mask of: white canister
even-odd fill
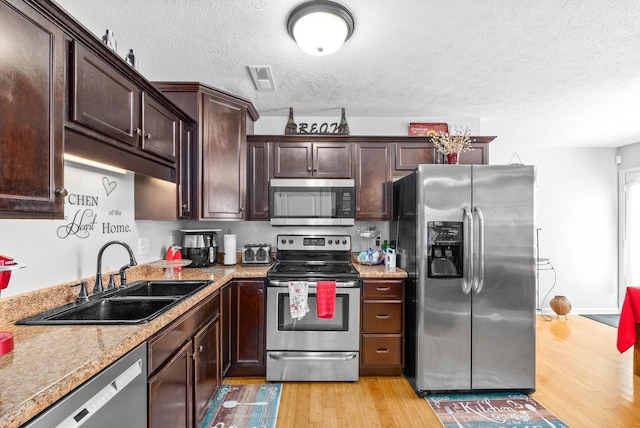
[[[396,253],[395,249],[389,248],[387,248],[385,255],[385,270],[387,271],[394,272],[396,269]]]

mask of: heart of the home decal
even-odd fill
[[[102,180],[103,186],[105,190],[107,196],[108,196],[114,191],[117,186],[117,182],[116,181],[112,181],[107,177],[103,177]]]

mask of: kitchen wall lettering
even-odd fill
[[[63,224],[58,226],[56,232],[58,239],[73,237],[80,239],[86,239],[93,235],[107,235],[130,234],[135,232],[131,195],[127,193],[127,188],[131,186],[132,177],[126,174],[122,176],[108,176],[93,170],[87,170],[80,168],[76,168],[68,170],[70,177],[66,177],[70,193],[65,198],[65,220]],[[123,186],[119,186],[119,181],[123,181]]]

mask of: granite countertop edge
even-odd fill
[[[12,324],[15,320],[70,301],[78,290],[69,286],[74,282],[61,284],[21,295],[0,299],[0,331],[10,331],[14,337],[14,350],[0,357],[0,426],[8,428],[19,426],[41,412],[147,339],[234,278],[264,278],[270,266],[256,266],[246,267],[235,265],[201,269],[182,269],[180,279],[210,279],[213,283],[148,323],[134,325],[44,326],[20,326]],[[404,278],[408,275],[401,269],[391,272],[385,271],[384,266],[366,266],[355,264],[362,278]],[[146,265],[141,265],[131,270],[128,276],[130,281],[145,279],[161,279],[163,270]],[[86,289],[92,289],[89,277]]]

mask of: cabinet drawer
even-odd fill
[[[402,335],[397,334],[391,335],[363,334],[362,339],[362,366],[402,366]]]
[[[402,323],[403,305],[401,301],[363,301],[362,312],[362,331],[365,333],[402,333]]]
[[[185,342],[191,338],[200,326],[210,319],[218,315],[220,311],[220,302],[219,291],[216,291],[197,306],[189,311],[151,338],[148,343],[148,349],[149,355],[148,366],[149,374],[151,374],[158,368]]]
[[[363,284],[363,297],[365,298],[369,297],[392,298],[403,298],[404,292],[403,280],[365,280]]]

